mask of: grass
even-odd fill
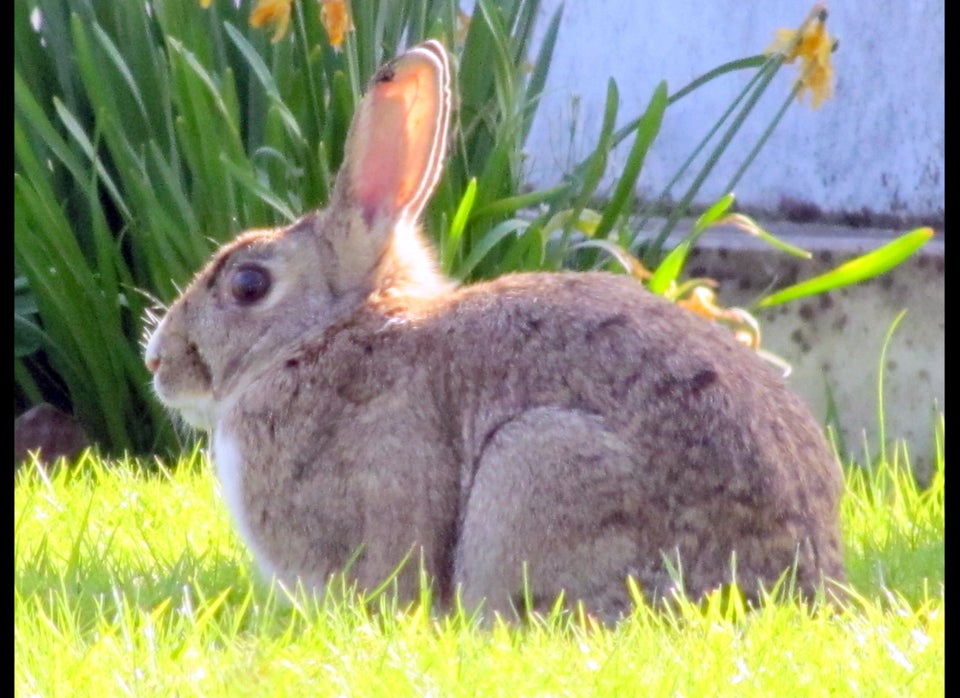
[[[839,613],[775,604],[747,613],[715,599],[701,607],[685,603],[670,615],[642,607],[615,628],[596,627],[589,619],[556,615],[521,627],[504,625],[482,628],[464,615],[432,616],[421,608],[397,609],[388,596],[379,597],[379,610],[333,597],[319,603],[291,602],[256,578],[248,555],[233,531],[211,470],[198,450],[169,470],[139,461],[103,461],[88,453],[71,469],[59,469],[48,477],[31,464],[17,474],[15,489],[15,696],[278,696],[645,695],[936,696],[944,693],[944,497],[942,440],[932,485],[922,491],[913,483],[903,448],[890,450],[887,461],[867,469],[849,464],[842,519],[853,602]]]

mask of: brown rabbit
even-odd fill
[[[417,596],[420,561],[441,599],[508,613],[530,598],[539,609],[560,595],[610,619],[629,608],[628,575],[650,599],[665,598],[680,585],[693,598],[735,580],[751,599],[787,574],[806,595],[844,576],[838,522],[841,470],[816,421],[756,354],[707,321],[646,291],[630,278],[602,273],[519,274],[460,288],[440,275],[415,225],[440,175],[450,118],[450,73],[445,49],[429,40],[377,71],[350,127],[345,160],[329,205],[284,228],[249,231],[219,251],[165,315],[150,339],[145,355],[159,398],[191,424],[210,431],[214,462],[232,515],[265,574],[321,591],[332,575],[344,571],[365,590],[375,588],[412,554],[395,579],[404,598]]]

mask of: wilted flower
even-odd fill
[[[799,99],[806,89],[811,92],[813,108],[818,108],[824,101],[832,96],[833,88],[833,72],[831,56],[836,46],[835,40],[827,33],[825,25],[827,14],[825,5],[817,4],[799,31],[784,29],[777,30],[777,40],[764,52],[769,55],[779,53],[783,55],[785,62],[791,63],[799,57],[801,61],[801,74],[799,81],[801,88],[797,95]]]
[[[746,311],[740,308],[727,308],[717,304],[715,291],[702,285],[697,285],[691,291],[687,297],[676,301],[677,305],[711,320],[723,322],[733,327],[735,338],[742,343],[754,349],[759,349],[760,341],[760,334],[758,322]]]

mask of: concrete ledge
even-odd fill
[[[885,334],[901,309],[908,311],[889,344],[883,373],[886,440],[905,439],[914,469],[921,481],[928,478],[933,460],[935,418],[944,408],[945,319],[943,235],[941,231],[910,260],[874,280],[756,313],[763,333],[763,347],[787,360],[794,367],[788,382],[809,403],[818,419],[835,421],[844,451],[863,462],[865,444],[874,458],[879,450],[878,403],[880,357]],[[729,228],[708,231],[687,263],[687,276],[707,276],[720,282],[720,301],[727,306],[745,306],[771,290],[820,274],[848,259],[876,248],[905,231],[838,227],[833,225],[776,222],[765,225],[772,233],[814,253],[810,261],[791,257],[740,231]]]

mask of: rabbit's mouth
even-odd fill
[[[194,394],[171,396],[165,395],[159,381],[154,380],[154,389],[161,402],[168,408],[177,412],[184,421],[191,426],[209,433],[213,430],[217,420],[215,402],[210,394]]]
[[[160,321],[147,341],[144,354],[144,361],[149,371],[153,374],[152,383],[157,398],[167,407],[179,413],[182,419],[190,426],[210,432],[216,423],[215,402],[211,391],[212,381],[211,371],[197,344],[177,331],[171,331],[168,326],[170,315],[168,314]]]

